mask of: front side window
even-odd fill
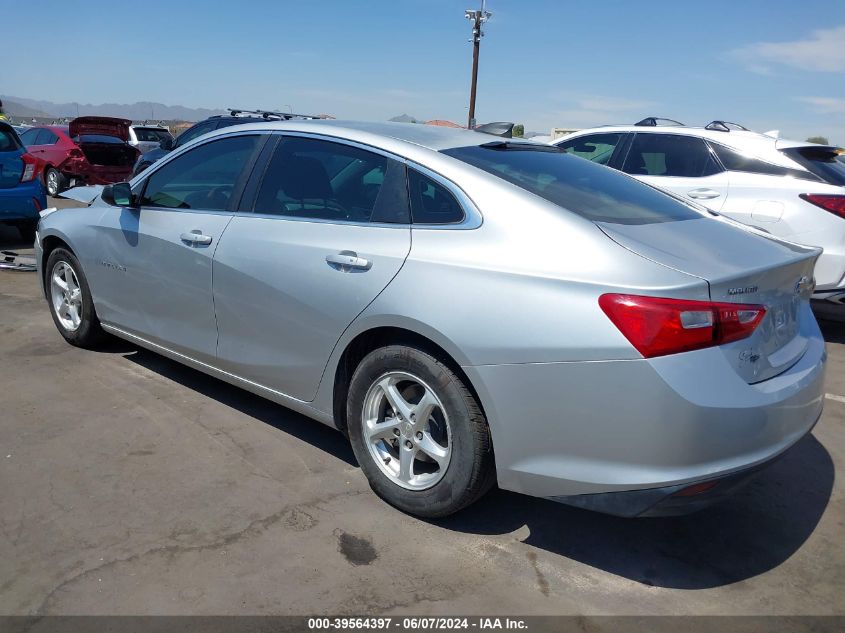
[[[634,175],[677,177],[701,177],[717,173],[721,170],[713,158],[705,142],[700,138],[682,135],[638,133],[634,139],[622,169],[627,173]]]
[[[623,133],[605,133],[584,136],[562,142],[558,146],[567,152],[600,164],[607,165],[612,157],[614,151],[621,141],[623,137]]]
[[[257,213],[286,216],[296,218],[367,222],[409,223],[409,215],[404,165],[385,156],[344,144],[301,137],[284,137],[279,142],[265,170],[253,209]]]
[[[148,178],[141,201],[142,206],[179,209],[226,210],[238,182],[258,143],[259,135],[249,135],[225,138],[205,143],[186,152],[165,164]]]
[[[537,146],[497,142],[484,145],[454,148],[441,151],[446,154],[483,170],[574,213],[592,221],[625,224],[644,224],[702,218],[700,214],[672,197],[616,171],[582,160],[550,146]]]
[[[20,137],[25,146],[29,147],[30,146],[36,145],[37,138],[40,131],[40,129],[36,128],[30,128],[21,134]]]

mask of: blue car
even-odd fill
[[[0,121],[0,222],[14,225],[18,228],[24,241],[33,243],[40,212],[47,204],[44,188],[38,175],[38,165],[36,159],[29,155],[14,128],[4,121]]]

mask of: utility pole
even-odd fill
[[[477,84],[478,62],[481,37],[484,35],[482,28],[483,23],[489,19],[492,14],[485,10],[486,0],[481,0],[481,10],[465,10],[465,17],[472,22],[472,39],[470,40],[473,44],[473,60],[471,86],[468,119],[468,129],[475,127],[475,108]]]

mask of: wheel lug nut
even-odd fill
[[[406,441],[405,444],[406,448],[410,449],[414,447],[410,441]]]
[[[418,440],[422,440],[423,438],[423,433],[419,431],[416,434],[417,441]]]
[[[393,430],[393,434],[398,437],[399,435],[400,437],[400,431],[398,428],[394,428]]]

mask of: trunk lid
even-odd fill
[[[129,140],[129,128],[131,124],[131,120],[110,117],[94,116],[85,116],[76,118],[69,123],[69,135],[73,138],[84,135],[93,135],[110,136],[115,137],[125,142]]]
[[[812,290],[813,268],[821,250],[780,241],[753,229],[741,228],[726,218],[703,218],[691,220],[637,225],[598,223],[599,227],[614,241],[640,256],[676,270],[701,278],[709,284],[711,301],[765,305],[767,312],[761,323],[750,337],[720,347],[738,374],[749,383],[765,380],[785,371],[803,355],[808,341],[802,334],[802,319],[813,318],[808,304]]]

